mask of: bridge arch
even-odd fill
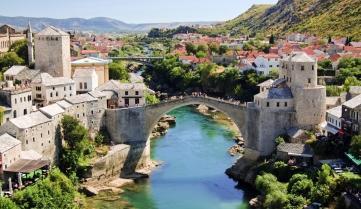
[[[219,111],[223,113],[229,117],[237,126],[240,132],[243,133],[245,132],[246,116],[246,105],[238,104],[221,100],[215,98],[199,96],[199,97],[188,96],[186,97],[180,98],[157,104],[151,105],[145,107],[146,129],[146,138],[148,139],[152,131],[162,116],[167,113],[173,110],[184,106],[195,105],[199,105],[201,104],[210,107]]]

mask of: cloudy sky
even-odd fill
[[[252,4],[269,4],[276,3],[278,0],[56,0],[0,0],[0,15],[5,16],[19,16],[42,17],[62,18],[77,17],[87,18],[96,17],[109,17],[130,23],[170,22],[179,21],[218,21],[227,20],[235,17],[249,8]]]

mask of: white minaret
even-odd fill
[[[32,32],[30,21],[29,20],[28,27],[27,38],[28,44],[27,42],[28,50],[28,56],[29,66],[30,64],[35,62],[34,57],[34,46]]]

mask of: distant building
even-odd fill
[[[326,126],[322,128],[325,130],[325,134],[328,135],[336,135],[342,128],[342,107],[341,105],[326,111]]]
[[[15,42],[20,40],[24,40],[26,37],[26,35],[21,32],[18,31],[13,27],[9,25],[2,25],[4,26],[0,26],[0,53],[8,52],[9,49],[11,45]]]
[[[89,58],[85,58],[74,61],[71,63],[72,69],[72,75],[74,75],[75,71],[78,69],[95,69],[98,79],[98,85],[101,85],[109,81],[109,66],[108,66],[111,61],[93,57],[87,57]]]
[[[49,26],[35,35],[35,40],[34,38],[35,46],[35,67],[40,70],[49,74],[54,77],[62,77],[71,78],[71,68],[70,45],[70,38],[69,34],[55,27]]]
[[[260,54],[262,55],[258,55],[254,61],[254,67],[257,72],[261,75],[269,75],[272,69],[277,69],[279,68],[279,64],[280,58],[278,54]]]
[[[349,100],[342,104],[342,123],[343,128],[347,133],[352,135],[355,134],[361,134],[361,127],[360,129],[361,123],[361,95],[359,95]]]
[[[32,88],[32,92],[34,100],[34,104],[38,107],[43,107],[50,104],[54,103],[63,99],[66,97],[70,97],[76,94],[75,84],[73,80],[69,78],[63,77],[53,77],[47,73],[41,73],[33,80],[31,84]]]

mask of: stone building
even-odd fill
[[[98,76],[94,68],[92,69],[83,68],[79,68],[77,69],[76,69],[72,77],[75,83],[76,88],[76,92],[77,94],[86,93],[95,90],[96,87],[98,87]]]
[[[73,80],[69,78],[65,77],[53,77],[47,73],[41,73],[35,78],[33,80],[31,84],[32,88],[32,92],[34,100],[34,104],[38,107],[43,107],[49,104],[51,104],[61,100],[66,97],[70,97],[76,94],[75,84]]]
[[[352,135],[355,134],[361,134],[361,127],[360,129],[361,123],[361,95],[359,95],[349,100],[342,104],[342,126],[345,132]]]
[[[113,80],[111,80],[106,83],[98,87],[96,90],[100,91],[107,94],[107,104],[108,108],[128,107],[142,106],[145,105],[145,97],[146,93],[155,93],[146,87],[144,83],[123,83]]]
[[[15,138],[6,133],[0,136],[0,176],[2,175],[4,170],[6,169],[14,163],[19,159],[20,159],[21,149],[21,142]]]
[[[303,52],[296,52],[287,57],[280,61],[281,68],[280,73],[280,78],[285,79],[287,84],[291,90],[294,98],[294,111],[295,109],[297,123],[299,127],[308,128],[313,127],[317,125],[322,123],[325,119],[326,107],[326,91],[325,87],[317,84],[317,61],[309,56]]]
[[[72,75],[74,74],[77,69],[86,69],[90,70],[95,69],[98,79],[98,85],[101,85],[109,81],[109,66],[108,66],[111,61],[93,57],[89,57],[77,60],[76,60],[71,63],[72,69]]]
[[[7,83],[0,86],[0,107],[4,113],[1,122],[0,120],[0,125],[13,118],[15,118],[23,116],[29,114],[32,110],[32,92],[30,86],[22,85],[17,85],[13,86],[12,81],[7,81]]]
[[[70,44],[70,38],[69,34],[55,27],[49,26],[35,35],[34,41],[35,43],[35,67],[40,70],[49,74],[54,77],[62,77],[71,78],[71,67]]]
[[[14,27],[7,25],[2,25],[4,26],[0,26],[0,53],[8,52],[10,46],[15,42],[20,40],[24,40],[26,37],[26,35],[21,32],[17,31]]]
[[[14,83],[27,85],[31,83],[31,82],[40,72],[40,70],[35,70],[27,68],[29,67],[23,66],[15,66],[17,65],[13,66],[4,72],[4,80],[7,81],[11,81]]]
[[[52,119],[48,117],[40,111],[37,111],[30,114],[10,120],[0,127],[0,134],[6,133],[12,136],[21,141],[22,151],[34,151],[42,155],[47,158],[54,160],[57,142],[55,140],[55,136],[56,130],[53,124]]]

